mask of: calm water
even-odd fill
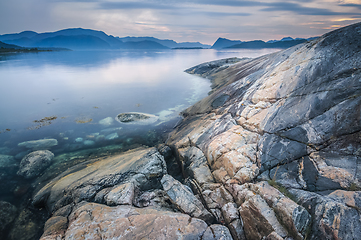
[[[256,57],[276,50],[257,50],[220,51],[212,50],[187,50],[151,51],[147,52],[139,51],[128,52],[120,51],[94,51],[52,52],[5,55],[0,56],[0,103],[0,154],[7,154],[14,155],[25,150],[17,147],[20,142],[45,138],[54,138],[59,141],[59,145],[51,149],[56,152],[64,152],[101,145],[113,144],[119,137],[109,140],[104,138],[116,132],[124,138],[118,141],[130,140],[124,136],[135,131],[139,126],[126,126],[115,121],[111,122],[107,126],[98,122],[105,118],[111,118],[110,121],[118,114],[124,112],[141,112],[154,114],[160,117],[157,125],[162,125],[170,126],[169,122],[176,122],[179,112],[207,95],[211,85],[208,80],[187,74],[182,71],[188,68],[203,62],[230,57]],[[92,141],[84,144],[87,138]],[[100,134],[103,138],[95,140]]]

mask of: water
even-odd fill
[[[0,159],[0,200],[8,201],[21,208],[28,206],[35,186],[40,186],[71,166],[92,157],[102,156],[126,150],[138,145],[153,146],[164,140],[166,134],[180,118],[178,113],[206,96],[211,89],[208,80],[184,73],[185,69],[207,61],[233,57],[256,57],[278,50],[274,49],[252,50],[203,50],[131,51],[89,51],[49,52],[0,55],[0,156],[5,155],[11,156],[11,162]],[[40,175],[30,180],[16,175],[21,159],[32,150],[17,145],[21,142],[46,138],[57,139],[58,145],[49,148],[55,155],[52,165]],[[149,125],[132,125],[122,124],[114,120],[117,115],[125,112],[141,112],[155,115],[160,118],[156,123]],[[108,125],[99,121],[103,120],[108,119]],[[46,216],[38,220],[43,222]]]

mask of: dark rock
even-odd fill
[[[6,231],[10,223],[11,224],[13,222],[16,216],[17,212],[17,208],[13,205],[9,203],[4,201],[0,201],[0,237],[6,237],[2,235],[4,234],[4,231]]]
[[[28,154],[21,160],[20,164],[20,168],[17,174],[24,177],[28,179],[35,177],[42,173],[43,170],[50,165],[53,158],[54,158],[54,154],[51,152],[47,150],[41,150],[33,152],[32,152]]]

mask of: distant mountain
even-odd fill
[[[158,43],[169,48],[195,48],[193,47],[202,48],[209,48],[212,46],[196,42],[184,42],[178,43],[173,40],[164,39],[166,40],[159,39],[152,37],[131,37],[127,36],[129,37],[119,38],[118,39],[124,42],[131,42],[150,41],[156,42]]]
[[[245,42],[227,47],[228,48],[245,48],[252,49],[271,48],[288,48],[299,44],[308,41],[305,39],[300,39],[298,40],[291,40],[283,41],[269,42],[265,42],[261,40],[258,40]]]
[[[7,49],[22,49],[22,47],[16,45],[10,44],[5,43],[0,41],[0,48]]]
[[[123,49],[169,49],[169,48],[163,45],[153,41],[143,40],[145,41],[133,42],[126,42],[120,47]]]
[[[228,47],[234,45],[242,43],[244,41],[236,40],[231,40],[224,38],[218,38],[216,42],[210,47],[213,49],[220,49]]]
[[[60,35],[52,37],[48,37],[36,42],[36,45],[42,47],[56,47],[74,49],[109,49],[111,48],[110,44],[100,38],[88,35],[79,35],[69,36]]]
[[[0,41],[9,40],[24,38],[31,38],[37,35],[38,35],[38,33],[31,31],[24,31],[20,33],[8,34],[0,35]]]
[[[121,38],[112,36],[100,31],[78,28],[70,28],[54,32],[38,33],[31,31],[26,31],[19,33],[0,35],[0,41],[10,44],[14,44],[25,47],[32,48],[50,47],[67,48],[74,50],[95,49],[163,49],[184,47],[185,48],[192,48],[197,47],[208,48],[211,46],[195,42],[190,42],[178,43],[172,40],[163,40],[152,37],[127,37]]]

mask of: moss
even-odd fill
[[[351,184],[348,189],[350,191],[361,191],[361,188],[355,183],[351,183]]]
[[[295,202],[297,202],[295,196],[290,193],[287,188],[282,185],[279,182],[278,184],[274,178],[270,180],[268,180],[269,185],[270,185],[278,190],[284,195],[290,199]]]

